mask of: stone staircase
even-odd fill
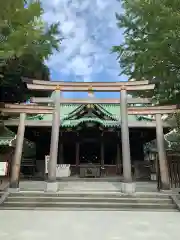
[[[62,191],[57,193],[31,192],[25,191],[23,192],[18,192],[9,194],[5,201],[0,204],[0,210],[57,210],[55,211],[62,210],[74,210],[79,211],[83,210],[88,211],[92,210],[97,211],[136,211],[178,211],[175,204],[169,194],[153,193],[142,193],[131,195],[124,195],[118,192],[94,192],[82,191],[76,192],[68,191]]]

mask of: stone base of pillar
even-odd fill
[[[20,188],[15,188],[9,187],[8,190],[9,193],[16,193],[20,191]]]
[[[171,189],[169,184],[162,184],[161,187],[160,192],[169,194],[172,193],[172,189]]]
[[[170,190],[170,185],[165,183],[161,183],[161,190],[168,191]]]
[[[57,192],[59,187],[58,186],[58,182],[47,182],[46,184],[45,191],[48,192]]]
[[[136,189],[136,185],[135,182],[128,183],[124,182],[122,182],[121,185],[121,189],[122,193],[131,194],[135,193]]]
[[[19,181],[10,181],[9,186],[9,188],[16,189],[20,188],[19,187]]]
[[[160,190],[160,193],[168,194],[172,195],[173,194],[173,190],[169,189],[170,190]]]

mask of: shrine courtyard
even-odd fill
[[[0,211],[1,226],[0,231],[0,238],[4,240],[28,240],[30,239],[39,240],[60,239],[58,238],[69,240],[82,240],[86,239],[88,240],[92,239],[97,240],[117,240],[119,239],[128,240],[132,239],[137,240],[148,240],[153,239],[164,240],[179,239],[180,216],[179,213],[173,212],[118,212],[113,211],[99,212],[89,211],[91,212],[61,211],[62,212],[54,211],[20,211]]]

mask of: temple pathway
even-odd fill
[[[180,214],[167,212],[165,213],[160,212],[156,213],[146,212],[78,212],[73,212],[37,211],[0,211],[0,239],[7,240],[54,240],[58,239],[69,240],[111,240],[153,240],[151,239],[164,240],[179,239],[180,219]]]

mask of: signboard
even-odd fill
[[[45,157],[45,172],[47,175],[48,171],[48,166],[50,157],[51,156],[47,155]]]
[[[69,177],[70,175],[70,164],[57,164],[56,167],[56,177]],[[48,174],[49,164],[50,157],[51,156],[47,155],[45,157],[45,173]]]
[[[0,162],[0,176],[6,176],[7,175],[8,167],[8,163],[6,162]]]

